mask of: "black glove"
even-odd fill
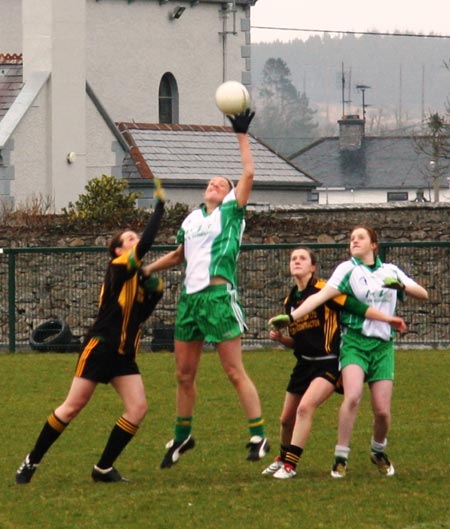
[[[247,133],[250,124],[255,115],[255,112],[248,109],[244,112],[233,116],[227,115],[227,117],[231,123],[235,133]]]

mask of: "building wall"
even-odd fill
[[[122,177],[122,163],[125,154],[119,143],[98,112],[91,99],[87,97],[87,101],[86,105],[87,111],[87,136],[89,139],[86,150],[86,170],[87,182],[94,178],[98,178],[103,174],[112,175],[118,177]]]
[[[22,53],[22,0],[0,0],[0,53]]]
[[[115,121],[158,122],[158,91],[161,78],[166,72],[171,72],[177,81],[179,92],[179,122],[185,124],[224,124],[224,117],[215,106],[214,95],[217,87],[224,80],[233,79],[243,81],[249,78],[250,62],[241,56],[248,51],[245,46],[250,44],[250,32],[241,31],[241,27],[249,27],[248,11],[237,5],[236,21],[237,35],[227,34],[225,53],[221,31],[232,31],[232,13],[224,19],[221,4],[204,2],[192,8],[189,1],[171,2],[160,5],[158,1],[138,1],[132,2],[112,0],[87,0],[87,78],[100,99]],[[187,8],[178,20],[170,20],[169,14],[177,4]]]
[[[13,135],[15,148],[11,151],[9,163],[14,172],[14,178],[11,182],[11,193],[16,207],[24,208],[37,198],[52,201],[54,194],[50,174],[49,165],[50,161],[49,154],[49,126],[48,86],[45,86],[33,104],[16,129]]]
[[[332,204],[338,205],[341,204],[384,204],[388,202],[387,197],[388,193],[399,191],[408,193],[408,201],[415,201],[417,194],[417,189],[401,189],[397,190],[393,189],[388,190],[384,189],[376,190],[373,189],[369,190],[361,189],[353,191],[348,189],[344,190],[326,189],[318,189],[319,195],[319,204],[323,205]],[[440,190],[439,202],[450,202],[450,188],[447,187]],[[425,190],[424,195],[426,201],[433,202],[434,199],[433,190]]]

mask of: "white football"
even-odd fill
[[[217,88],[215,95],[215,100],[218,107],[223,113],[233,115],[240,114],[250,107],[250,96],[248,91],[244,85],[236,81],[226,81]]]

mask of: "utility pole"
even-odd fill
[[[363,120],[365,126],[366,120],[366,108],[371,105],[367,105],[365,102],[365,92],[366,90],[371,88],[370,86],[362,84],[358,84],[357,86],[356,84],[356,88],[361,91],[362,95],[362,108]]]

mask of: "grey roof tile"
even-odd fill
[[[416,187],[421,188],[429,186],[429,176],[426,169],[429,159],[425,154],[416,151],[413,137],[374,137],[366,136],[363,141],[363,145],[361,151],[344,152],[339,149],[339,138],[325,138],[302,150],[291,158],[293,163],[321,182],[323,186],[334,187],[377,189],[384,189],[404,187]]]
[[[17,54],[0,54],[0,120],[4,117],[11,106],[19,94],[24,84],[23,81],[23,75],[22,56]]]
[[[235,134],[230,127],[187,125],[172,125],[133,123],[119,123],[118,126],[131,145],[135,145],[153,175],[174,181],[188,178],[204,182],[217,175],[233,178],[240,174],[241,168],[240,155]],[[250,140],[256,169],[255,180],[264,183],[280,183],[298,186],[315,187],[316,182],[295,166],[250,135]],[[137,178],[146,176],[144,167],[138,172],[128,160],[124,165],[127,178]]]

